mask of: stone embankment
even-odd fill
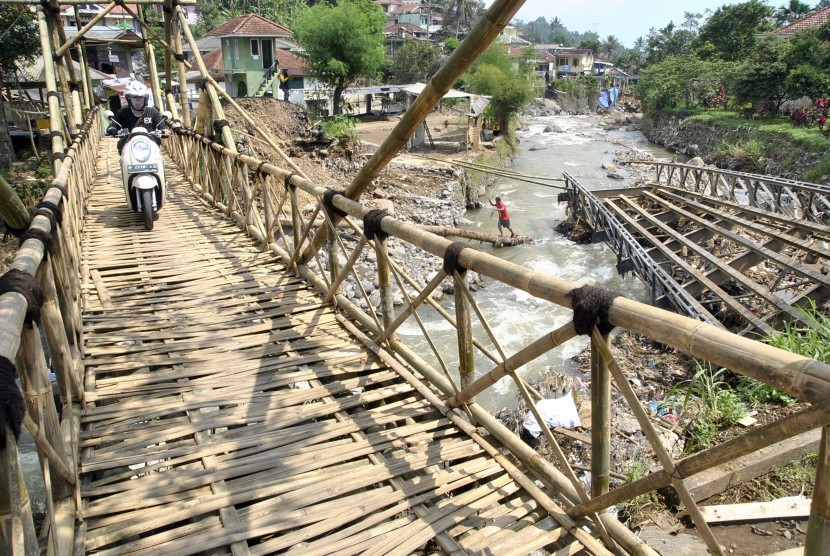
[[[809,150],[802,145],[794,144],[792,137],[785,133],[760,130],[750,125],[743,125],[732,128],[709,125],[703,121],[687,119],[682,114],[643,118],[642,130],[650,142],[692,157],[700,157],[708,163],[723,169],[783,177],[787,179],[804,180],[807,173],[828,155],[825,150]],[[830,183],[830,174],[816,180],[822,183]]]

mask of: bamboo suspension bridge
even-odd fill
[[[0,284],[0,409],[4,445],[0,451],[0,551],[4,554],[409,554],[421,549],[448,554],[526,554],[542,549],[558,554],[654,554],[658,553],[605,511],[613,505],[668,486],[675,490],[711,553],[724,552],[684,483],[691,476],[807,431],[821,428],[821,445],[805,553],[819,556],[830,543],[830,366],[729,332],[718,326],[532,271],[438,236],[359,203],[360,196],[441,97],[514,16],[522,2],[498,0],[411,107],[390,136],[342,192],[313,184],[265,131],[208,76],[180,7],[190,1],[163,2],[164,36],[153,36],[163,46],[168,79],[175,68],[182,83],[189,65],[182,54],[182,37],[191,44],[205,82],[195,119],[177,108],[188,104],[153,77],[155,101],[173,112],[173,135],[165,144],[171,192],[154,231],[146,232],[124,203],[114,140],[103,138],[85,63],[77,76],[70,59],[86,29],[67,41],[55,10],[78,3],[53,1],[35,5],[45,62],[55,178],[33,215],[4,204],[4,220],[20,233],[21,247]],[[675,461],[662,445],[657,429],[610,352],[611,327],[637,332],[699,359],[766,382],[813,405],[723,444]],[[534,392],[516,371],[581,334],[591,337],[591,487],[584,488],[550,428],[542,427],[555,459],[545,460],[475,403],[475,396],[502,379],[513,380],[536,415]],[[470,292],[465,271],[472,270],[549,303],[573,308],[574,319],[508,355]],[[651,444],[661,467],[641,479],[610,489],[611,391],[621,394]],[[418,313],[437,310],[450,322],[458,345],[458,370],[449,370],[438,353],[435,366],[407,347],[394,333],[404,322],[415,322],[430,336]],[[15,441],[21,425],[35,438],[48,497],[44,524],[37,532]],[[338,292],[344,282],[367,251],[373,253],[381,309],[364,311]],[[444,263],[429,285],[413,283],[387,249],[392,240],[406,242]],[[268,162],[238,153],[224,111],[227,106],[239,111],[275,155]],[[453,313],[434,305],[430,295],[446,279],[454,281]],[[53,400],[48,371],[51,366],[60,390],[60,413]],[[301,194],[318,201],[313,215],[301,212]],[[153,73],[156,54],[148,41],[145,50]],[[152,1],[137,1],[136,21]],[[403,307],[392,304],[395,292],[404,296]]]

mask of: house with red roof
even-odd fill
[[[815,11],[774,31],[773,34],[780,37],[789,37],[799,32],[819,27],[830,22],[830,6]]]
[[[273,94],[278,71],[286,67],[291,77],[290,88],[302,88],[306,74],[305,61],[291,50],[297,47],[289,40],[294,33],[287,28],[259,15],[250,14],[227,21],[207,34],[220,39],[222,70],[227,92],[235,97],[262,96],[266,94]]]

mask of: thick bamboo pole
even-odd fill
[[[609,491],[611,466],[610,460],[611,442],[611,375],[607,367],[592,339],[591,352],[591,428],[592,445],[591,450],[591,475],[592,479],[591,488],[593,498]],[[606,333],[602,338],[607,349],[610,349],[610,336]]]
[[[197,66],[202,74],[203,78],[210,82],[213,81],[208,72],[189,27],[187,23],[186,17],[178,4],[175,11],[188,42],[193,50],[193,52]],[[217,93],[218,86],[213,82],[212,86],[208,86],[206,90],[210,98],[211,107],[216,116],[218,121],[226,121],[224,111],[219,100]],[[223,125],[221,128],[221,137],[225,147],[236,153],[235,141],[229,125]]]
[[[151,42],[147,41],[145,44],[145,50],[150,74],[151,88],[155,104],[160,109],[158,110],[163,111],[164,107],[163,97],[159,88],[159,78],[156,66],[155,53],[154,48]]]
[[[377,258],[377,267],[380,296],[381,296],[381,306],[384,328],[388,327],[395,320],[395,314],[391,278],[391,270],[389,260],[388,241],[388,237],[375,237],[374,241]],[[395,336],[393,332],[391,339],[394,340]]]
[[[822,432],[818,463],[816,471],[815,485],[811,507],[805,550],[805,556],[819,556],[825,554],[830,546],[830,426],[824,426]]]
[[[182,124],[187,128],[191,128],[191,116],[186,73],[187,73],[182,46],[180,27],[180,23],[178,19],[172,19],[172,8],[170,13],[165,12],[165,17],[171,20],[171,33],[173,37],[175,49],[175,55],[177,62],[177,66],[180,91],[181,117]]]
[[[457,330],[457,340],[459,360],[460,389],[468,388],[475,380],[475,363],[473,346],[472,318],[469,304],[463,291],[469,287],[467,273],[454,270],[453,275],[455,307]],[[472,399],[469,403],[476,401]]]
[[[38,542],[33,520],[33,515],[31,503],[20,464],[17,444],[10,428],[6,425],[5,434],[7,439],[6,447],[0,450],[0,554],[12,556],[20,556],[38,554]]]
[[[24,328],[21,337],[21,346],[18,355],[18,370],[23,388],[28,413],[35,423],[43,423],[43,434],[65,468],[69,468],[66,449],[63,442],[57,413],[39,331],[37,324],[33,324],[33,328]],[[65,478],[55,482],[53,492],[55,498],[66,498],[73,494],[72,484]],[[52,476],[62,477],[61,469],[52,465],[51,470]],[[42,459],[49,459],[44,453]]]
[[[66,59],[68,55],[61,57],[53,58],[55,75],[57,79],[57,84],[63,100],[63,107],[70,138],[71,139],[80,127],[80,105],[75,101],[79,100],[72,94],[77,93],[71,88],[70,84],[75,82],[70,77],[68,66],[71,66],[71,60],[67,66]],[[50,52],[54,52],[60,46],[61,42],[55,20],[51,12],[54,8],[50,6],[50,9],[45,12],[50,44]],[[74,74],[74,66],[72,70]]]
[[[66,88],[68,88],[71,107],[66,108],[71,109],[73,116],[75,125],[71,127],[71,135],[76,134],[81,127],[83,122],[83,116],[81,92],[76,73],[74,63],[68,50],[59,57],[62,63],[62,67],[67,79]],[[59,15],[60,8],[57,0],[50,0],[52,17],[46,19],[54,28],[53,50],[57,51],[61,46],[67,42],[65,29]]]
[[[525,0],[496,0],[474,28],[433,77],[406,112],[387,138],[362,168],[345,191],[345,196],[357,200],[371,183],[397,154],[436,105],[465,72],[491,44],[523,4]],[[320,230],[313,239],[311,245],[302,257],[304,261],[310,260],[314,251],[319,249],[326,237],[326,230]]]
[[[30,216],[26,207],[20,199],[15,190],[1,175],[0,177],[0,218],[9,226],[15,229],[20,230],[27,228],[30,220]]]
[[[47,101],[50,117],[53,175],[57,176],[61,165],[64,145],[64,135],[65,129],[59,97],[57,91],[57,84],[53,62],[51,55],[51,47],[47,22],[43,7],[38,7],[36,11],[44,62],[44,72],[47,89]]]

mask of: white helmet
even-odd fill
[[[144,84],[139,81],[135,80],[129,83],[125,89],[124,95],[128,105],[132,108],[131,99],[141,97],[144,99],[144,104],[142,108],[148,106],[149,95],[150,91]]]

